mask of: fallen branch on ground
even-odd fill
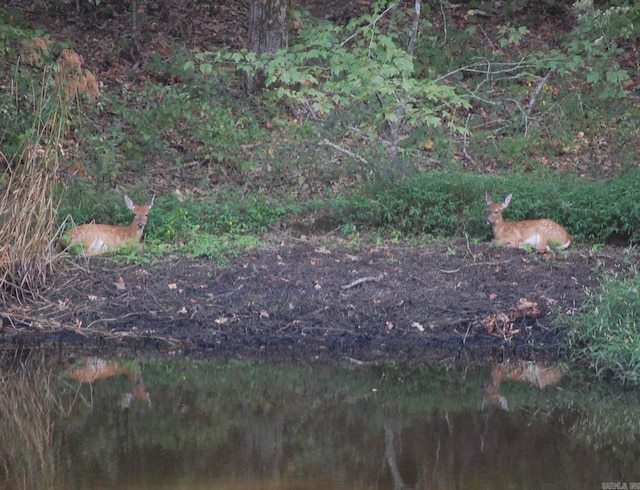
[[[345,290],[367,282],[374,281],[379,281],[383,279],[384,275],[385,274],[381,273],[377,276],[374,276],[364,277],[356,280],[346,285],[341,286],[341,289]]]

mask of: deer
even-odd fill
[[[122,367],[118,361],[111,361],[96,357],[89,357],[84,360],[84,364],[71,369],[67,374],[69,378],[84,383],[92,383],[99,379],[103,379],[123,375],[129,379],[131,386],[131,390],[123,395],[121,405],[123,409],[128,409],[133,398],[144,400],[151,407],[151,400],[150,395],[147,391],[142,376],[142,371],[140,367],[128,368]]]
[[[548,219],[542,219],[507,222],[503,220],[502,212],[509,204],[514,194],[509,194],[503,202],[495,203],[487,191],[485,196],[487,207],[485,217],[485,222],[492,225],[494,238],[493,242],[504,246],[515,247],[532,246],[538,253],[544,253],[550,251],[552,247],[559,249],[565,249],[570,246],[572,239],[568,232],[560,224]]]
[[[491,373],[491,383],[486,383],[483,387],[483,397],[482,408],[488,405],[497,405],[504,410],[509,410],[507,399],[500,394],[500,385],[505,380],[527,383],[538,388],[540,390],[549,385],[555,385],[560,382],[567,372],[567,366],[563,364],[548,366],[541,362],[521,361],[512,363],[508,361],[493,367]]]
[[[135,215],[133,220],[129,226],[118,226],[92,223],[81,225],[70,230],[68,234],[70,241],[70,245],[78,244],[82,246],[83,252],[85,256],[90,256],[97,255],[121,246],[130,245],[134,245],[140,241],[147,221],[149,212],[153,205],[154,195],[148,205],[138,206],[126,195],[124,197],[127,208],[131,210]]]

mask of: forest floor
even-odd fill
[[[572,315],[606,272],[624,273],[637,258],[629,249],[609,247],[600,250],[573,248],[558,254],[540,254],[483,244],[445,243],[417,246],[413,244],[374,244],[328,236],[302,240],[283,235],[269,238],[274,245],[248,251],[224,265],[212,260],[192,260],[170,254],[147,266],[128,266],[109,258],[71,258],[39,301],[27,307],[17,307],[4,314],[4,342],[36,346],[66,344],[86,354],[123,355],[145,351],[158,354],[302,360],[413,361],[481,362],[506,359],[557,359],[559,342],[568,334],[559,318]]]

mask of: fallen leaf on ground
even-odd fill
[[[412,327],[417,328],[420,332],[424,332],[424,326],[422,325],[418,322],[413,322],[411,325]]]

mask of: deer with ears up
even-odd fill
[[[541,253],[547,252],[553,247],[561,249],[567,249],[571,243],[571,237],[562,226],[549,219],[544,219],[507,222],[503,220],[502,212],[510,203],[513,194],[508,195],[503,202],[495,203],[489,193],[485,195],[487,206],[485,217],[485,222],[492,225],[494,237],[493,242],[504,246],[517,247],[528,245]]]
[[[68,233],[71,245],[78,244],[82,246],[84,255],[89,256],[100,254],[118,247],[135,244],[139,242],[141,238],[148,219],[148,215],[154,200],[154,196],[148,205],[140,206],[136,206],[132,200],[127,196],[124,197],[127,206],[135,215],[133,220],[129,226],[117,226],[91,223],[79,226],[70,230]]]

